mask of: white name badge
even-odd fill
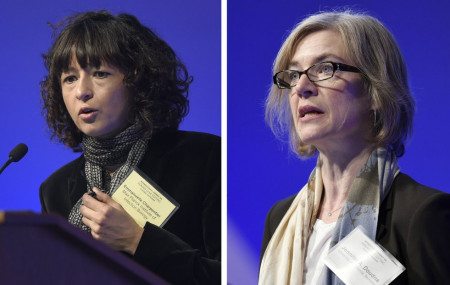
[[[166,193],[152,180],[137,168],[133,168],[112,196],[113,199],[120,204],[129,215],[142,227],[148,222],[161,227],[165,224],[179,207],[179,204],[171,197]]]
[[[363,227],[359,226],[332,248],[325,259],[325,263],[346,285],[369,285],[378,284],[383,285],[388,284],[404,271],[405,267],[399,262],[387,251],[380,245],[371,240],[363,231]]]

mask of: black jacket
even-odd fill
[[[179,203],[180,207],[162,229],[147,222],[144,232],[133,259],[148,269],[174,284],[220,284],[221,236],[221,151],[220,138],[208,134],[179,131],[164,131],[153,136],[143,159],[138,167]],[[42,183],[40,190],[40,199],[43,213],[57,213],[67,218],[73,206],[87,190],[87,184],[84,171],[85,159],[81,156],[58,170]]]
[[[408,284],[449,284],[450,280],[450,195],[442,192],[419,184],[405,174],[400,173],[396,178],[387,196],[380,206],[376,237],[376,241],[393,254],[407,269],[393,281],[391,285]],[[266,221],[261,254],[261,259],[275,230],[294,199],[296,194],[276,203],[268,213]]]

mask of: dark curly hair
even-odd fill
[[[48,74],[41,83],[41,93],[43,105],[43,113],[51,132],[51,136],[76,151],[80,151],[80,144],[82,140],[83,134],[76,126],[70,116],[63,101],[61,85],[61,74],[68,69],[74,52],[77,60],[82,68],[89,66],[98,67],[105,62],[118,68],[124,75],[124,84],[131,94],[130,122],[139,121],[143,124],[149,137],[156,132],[168,128],[177,129],[182,120],[187,114],[189,110],[188,91],[192,78],[188,73],[186,68],[168,44],[158,37],[153,31],[142,25],[136,17],[128,14],[121,14],[114,16],[106,11],[100,11],[76,14],[67,18],[53,28],[56,39],[47,54],[43,55],[44,61]]]

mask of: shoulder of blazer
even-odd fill
[[[266,217],[263,238],[261,248],[260,263],[262,259],[267,246],[273,234],[287,211],[298,193],[290,196],[284,199],[277,201],[271,208],[268,213]]]
[[[276,229],[295,198],[298,194],[299,193],[295,193],[295,194],[288,197],[284,199],[278,201],[272,206],[267,215],[266,222],[266,226],[269,231],[270,235],[272,235]]]
[[[85,161],[84,157],[82,154],[81,156],[61,167],[51,174],[41,185],[51,185],[65,183],[68,179],[70,180],[77,179],[80,175],[84,176],[83,172]]]
[[[382,203],[380,207],[376,238],[382,245],[397,250],[405,252],[407,249],[397,248],[405,246],[399,240],[407,240],[409,234],[414,223],[421,219],[421,216],[438,215],[442,212],[446,205],[450,205],[450,195],[441,191],[420,184],[406,174],[400,173],[395,179],[388,194]]]
[[[86,180],[84,172],[84,167],[85,161],[83,155],[58,169],[47,178],[40,186],[40,196],[42,209],[45,211],[52,211],[55,207],[64,212],[71,208],[86,190]]]
[[[413,209],[429,197],[437,195],[446,194],[441,191],[421,184],[412,179],[411,177],[403,173],[399,173],[395,179],[388,194],[380,207],[380,211],[390,210],[393,208],[396,201],[403,201],[398,207],[406,210],[409,208]]]
[[[166,152],[171,151],[176,151],[180,149],[185,149],[187,148],[193,151],[203,151],[211,146],[220,146],[220,137],[210,134],[199,132],[186,131],[174,130],[165,130],[154,134],[149,143],[149,151],[152,152],[155,150],[161,150]]]
[[[391,284],[410,284],[411,280],[420,284],[439,284],[435,276],[448,276],[448,268],[445,264],[450,264],[450,249],[448,245],[449,232],[450,224],[450,194],[419,184],[407,175],[400,173],[396,178],[387,196],[381,205],[380,209],[376,239],[383,247],[397,258],[407,269]],[[434,262],[433,266],[426,265]]]
[[[42,183],[43,185],[64,183],[69,177],[69,179],[73,179],[77,178],[78,175],[81,175],[80,170],[83,170],[85,161],[83,155],[81,155],[81,156],[70,162],[61,167],[54,172]]]
[[[220,168],[220,160],[221,138],[217,136],[205,133],[187,131],[171,130],[165,130],[154,134],[149,143],[148,148],[140,165],[140,168],[146,172],[154,173],[161,171],[165,164],[181,164],[186,166],[195,164],[196,162],[203,163],[207,160],[208,156],[212,155],[219,159],[219,161],[215,161]],[[188,160],[191,161],[187,164],[184,162]]]

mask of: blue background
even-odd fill
[[[260,1],[228,0],[228,283],[233,284],[255,284],[258,271],[260,249],[265,217],[269,209],[276,201],[298,192],[305,183],[315,163],[315,158],[303,162],[288,151],[288,145],[276,140],[264,121],[264,102],[271,83],[271,67],[279,48],[293,26],[308,15],[319,11],[346,6],[355,10],[367,12],[381,20],[395,36],[407,62],[411,89],[417,102],[414,136],[406,148],[406,154],[399,160],[401,169],[420,183],[449,192],[448,180],[450,151],[448,146],[449,136],[450,93],[448,88],[450,64],[450,19],[448,15],[449,5],[447,1],[385,1],[298,1],[294,0]]]
[[[151,28],[172,47],[194,77],[189,96],[191,103],[191,111],[180,127],[182,129],[206,132],[221,135],[221,96],[221,42],[221,21],[220,0],[198,0],[188,1],[176,0],[154,1],[125,1],[121,0],[95,1],[80,0],[76,1],[57,0],[45,1],[20,1],[2,1],[0,12],[0,100],[1,104],[0,121],[0,164],[6,162],[10,151],[19,141],[29,145],[29,152],[20,162],[11,164],[0,176],[0,210],[27,210],[40,211],[38,189],[41,182],[59,167],[79,156],[61,144],[50,141],[44,118],[41,116],[40,89],[39,83],[46,73],[41,54],[46,53],[52,42],[52,29],[45,23],[49,22],[55,24],[71,14],[84,11],[106,9],[115,14],[123,12],[133,14],[145,25]]]

